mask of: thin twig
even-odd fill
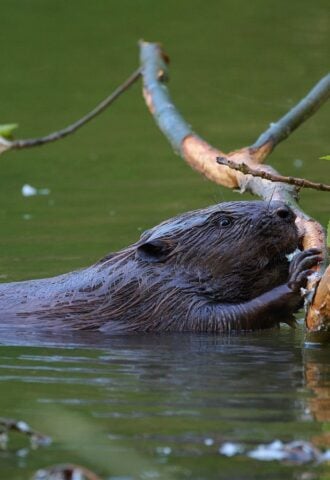
[[[318,190],[323,191],[330,191],[330,185],[320,183],[316,183],[305,179],[289,176],[283,176],[278,174],[274,174],[267,172],[263,170],[259,170],[253,169],[243,162],[241,163],[237,163],[224,157],[217,157],[216,161],[218,164],[223,165],[240,172],[244,174],[248,174],[253,176],[258,177],[275,182],[288,183],[286,184],[294,185],[300,188],[309,188]]]
[[[6,150],[13,149],[20,149],[38,146],[51,142],[56,141],[73,133],[101,113],[108,107],[124,92],[137,81],[141,74],[141,68],[138,68],[131,76],[118,87],[117,87],[115,91],[96,106],[93,110],[72,124],[58,131],[49,134],[43,137],[30,139],[22,139],[11,141],[11,142],[5,140]]]

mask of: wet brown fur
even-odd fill
[[[245,330],[270,327],[280,321],[279,312],[286,310],[279,301],[275,302],[274,316],[266,309],[264,314],[255,313],[245,306],[258,297],[286,283],[288,279],[289,264],[285,255],[298,247],[298,236],[294,221],[294,214],[289,210],[288,216],[277,213],[285,206],[277,202],[270,204],[260,201],[223,203],[205,209],[186,213],[166,221],[144,233],[138,242],[118,252],[108,256],[89,268],[48,279],[20,282],[0,285],[0,325],[23,326],[27,328],[98,330],[110,333],[119,333],[157,331],[193,331],[220,332],[232,330]],[[296,300],[290,311],[296,310],[300,302]]]

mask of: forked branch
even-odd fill
[[[175,150],[186,160],[188,164],[214,182],[224,186],[242,191],[247,191],[266,200],[272,199],[285,201],[294,209],[297,216],[297,225],[303,237],[303,245],[305,249],[313,247],[322,249],[324,256],[324,263],[318,268],[322,272],[325,268],[327,253],[324,231],[320,224],[305,214],[296,203],[298,188],[295,184],[291,185],[282,182],[283,177],[268,165],[260,165],[279,142],[288,137],[298,126],[319,109],[330,96],[330,74],[325,77],[292,109],[276,123],[263,133],[253,145],[225,154],[220,150],[213,147],[196,135],[177,110],[171,99],[164,80],[168,78],[167,71],[167,56],[158,44],[140,42],[141,66],[143,70],[143,94],[147,105],[156,122]],[[306,314],[306,323],[308,331],[319,330],[330,330],[330,317],[324,317],[320,323],[313,313],[311,308]],[[217,157],[224,157],[227,161],[237,165],[245,165],[260,172],[265,172],[264,177],[247,175],[241,171],[241,167],[234,169],[217,163]],[[329,292],[320,300],[326,305],[330,304],[330,296]],[[329,285],[329,268],[324,278]],[[309,288],[312,293],[315,281],[309,283]],[[272,180],[277,177],[276,183],[266,178],[268,174]]]

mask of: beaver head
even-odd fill
[[[177,278],[178,274],[189,282],[198,283],[203,292],[219,301],[232,303],[253,298],[286,281],[288,273],[288,262],[286,255],[298,247],[298,233],[295,224],[295,215],[291,209],[282,202],[240,201],[223,203],[204,209],[185,213],[162,223],[143,234],[136,246],[136,254],[142,265],[149,265],[156,272],[167,271]]]

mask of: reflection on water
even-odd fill
[[[217,451],[224,442],[240,443],[252,448],[261,443],[268,443],[277,438],[285,442],[297,439],[314,441],[321,447],[329,446],[325,423],[329,418],[330,372],[327,352],[323,350],[306,350],[302,355],[300,335],[288,329],[257,334],[222,338],[205,335],[132,336],[111,338],[78,336],[70,347],[61,345],[61,339],[52,338],[53,347],[1,346],[0,371],[1,399],[1,415],[23,418],[54,439],[53,447],[28,453],[23,462],[26,472],[59,461],[82,463],[103,474],[124,476],[136,474],[133,478],[143,478],[148,470],[157,478],[221,478],[255,478],[254,473],[258,468],[258,478],[268,478],[270,463],[241,457],[225,458]],[[289,478],[307,471],[322,473],[326,466],[291,466],[271,461],[271,470],[276,478]],[[10,451],[2,454],[4,469],[14,475],[22,459],[16,456],[13,445]]]
[[[313,437],[313,443],[317,445],[325,445],[330,446],[330,369],[329,352],[327,348],[324,348],[320,350],[307,349],[304,353],[305,383],[306,386],[313,394],[308,401],[308,407],[310,414],[315,421],[319,422],[322,427],[321,432]]]

